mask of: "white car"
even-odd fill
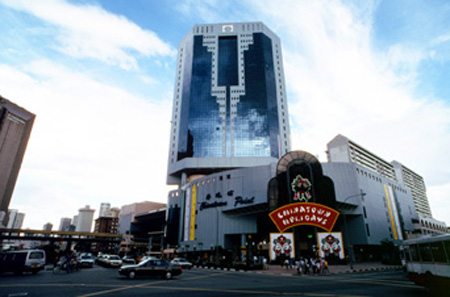
[[[193,265],[193,264],[186,259],[184,258],[177,257],[172,260],[171,263],[174,264],[180,265],[183,269],[191,269]]]
[[[79,259],[79,263],[81,267],[88,267],[92,268],[94,264],[94,257],[89,253],[84,253],[80,255]]]
[[[139,263],[141,263],[145,261],[150,259],[151,260],[159,260],[159,258],[152,256],[143,256],[139,261]]]
[[[108,255],[105,260],[105,265],[107,266],[114,267],[118,267],[122,266],[122,262],[121,258],[117,255]]]

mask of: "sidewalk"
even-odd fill
[[[329,265],[329,271],[328,275],[342,274],[349,273],[376,271],[400,270],[404,269],[399,265],[387,265],[379,263],[373,263],[369,262],[367,263],[357,263],[353,264],[353,271],[349,265]],[[256,270],[251,272],[259,274],[274,275],[291,276],[295,276],[299,275],[295,268],[289,269],[284,268],[279,265],[268,265],[269,269],[267,270]]]

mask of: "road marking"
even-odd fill
[[[164,281],[160,281],[140,284],[138,285],[121,287],[113,289],[97,292],[84,295],[80,295],[79,297],[86,297],[97,296],[125,290],[134,289],[143,287],[147,288],[149,287],[153,287],[153,284],[165,283],[168,281],[166,280]],[[185,280],[190,280],[206,278],[214,276],[222,275],[224,273],[217,273],[215,274],[203,276],[198,276],[182,279]]]
[[[137,285],[121,287],[113,289],[98,292],[82,295],[79,296],[81,297],[86,297],[102,295],[111,293],[125,290],[138,288],[147,286],[148,285],[153,283],[155,282],[150,282],[152,283],[145,283]],[[160,283],[164,281],[159,281],[155,283]]]
[[[369,295],[359,295],[337,294],[329,294],[313,293],[291,292],[266,291],[247,290],[239,289],[211,289],[207,288],[185,287],[177,287],[155,286],[151,285],[146,287],[147,288],[163,289],[167,290],[190,291],[216,292],[221,293],[236,293],[240,295],[245,294],[271,295],[275,295],[298,296],[319,296],[328,297],[332,296],[339,297],[366,297]]]
[[[378,285],[391,286],[398,287],[417,288],[417,286],[418,285],[395,282],[385,281],[386,282],[380,281],[374,281],[366,279],[348,279],[338,278],[329,277],[322,279],[325,280],[333,280],[339,282],[361,283],[362,283]],[[318,278],[313,278],[316,279]]]

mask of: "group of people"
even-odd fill
[[[298,274],[322,274],[329,273],[328,262],[323,258],[317,257],[319,258],[310,257],[309,259],[307,258],[301,257],[299,260],[295,261],[295,264]],[[284,266],[285,266],[287,270],[288,268],[292,269],[294,264],[294,260],[292,259],[286,259],[284,262]]]

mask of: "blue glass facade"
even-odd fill
[[[235,155],[239,157],[267,156],[279,158],[279,145],[278,141],[279,131],[279,124],[276,93],[275,74],[273,60],[272,44],[270,39],[265,35],[261,33],[255,33],[253,36],[253,44],[249,46],[248,50],[244,52],[246,95],[241,97],[237,107],[237,116],[235,122],[235,141],[238,145],[235,151]]]
[[[202,44],[203,36],[194,36],[192,56],[185,59],[184,84],[182,93],[182,97],[178,151],[178,160],[188,157],[196,157],[200,158],[215,157],[221,157],[222,153],[221,146],[221,120],[219,116],[219,107],[211,93],[212,54]]]
[[[231,86],[239,86],[238,57],[238,36],[219,37],[218,44],[218,68],[217,81],[218,87],[225,87],[226,97],[226,103],[225,116],[220,117],[220,112],[216,97],[211,95],[211,86],[213,54],[203,44],[203,36],[193,36],[192,52],[185,57],[180,123],[180,128],[178,148],[178,160],[188,157],[201,158],[234,157],[279,157],[278,136],[279,132],[276,91],[272,46],[271,40],[262,33],[254,33],[253,38],[254,42],[244,53],[245,85],[245,95],[240,97],[239,103],[231,103]],[[231,115],[231,104],[236,104],[237,114]],[[224,132],[222,129],[224,119],[226,123]],[[224,151],[223,138],[226,142]],[[234,155],[230,154],[234,147]],[[225,138],[222,137],[225,132]]]
[[[167,182],[171,184],[183,185],[192,177],[243,167],[262,166],[277,162],[281,155],[290,151],[290,132],[284,81],[280,39],[261,22],[249,23],[196,25],[183,39],[179,45],[172,117]]]

